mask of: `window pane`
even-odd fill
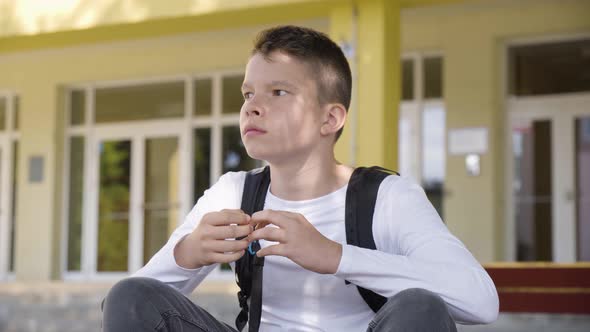
[[[232,76],[224,77],[222,83],[223,88],[222,95],[223,100],[222,105],[223,109],[222,113],[226,114],[233,113],[239,113],[244,100],[241,93],[241,88],[244,78],[243,74],[236,76]]]
[[[552,255],[552,174],[551,164],[552,156],[551,143],[552,139],[551,124],[547,119],[538,121],[524,122],[513,126],[512,132],[514,157],[514,175],[513,186],[515,201],[514,209],[515,213],[517,242],[517,261],[552,261]]]
[[[241,139],[240,131],[238,126],[229,126],[223,128],[223,148],[222,152],[223,162],[223,173],[234,171],[249,170],[258,167],[257,161],[249,157],[246,152],[245,148]]]
[[[406,101],[414,99],[414,62],[411,58],[406,60],[402,60],[402,100]]]
[[[79,271],[81,268],[81,240],[82,236],[83,200],[84,195],[83,186],[83,182],[84,176],[83,172],[84,166],[84,146],[85,138],[80,136],[70,138],[70,160],[69,191],[68,214],[68,250],[67,267],[68,271]]]
[[[14,272],[15,256],[15,248],[16,220],[16,216],[17,196],[18,174],[19,166],[18,168],[19,145],[18,141],[14,141],[13,144],[12,167],[12,206],[11,225],[10,244],[9,263],[8,272]]]
[[[211,135],[211,128],[199,128],[194,130],[194,151],[193,155],[194,161],[194,202],[196,202],[203,194],[206,189],[210,186],[211,162],[211,153],[210,149]]]
[[[445,112],[444,108],[437,106],[428,106],[424,108],[422,116],[422,142],[423,146],[422,151],[422,184],[428,197],[441,216],[442,216],[443,196],[443,188],[445,172],[445,158],[446,154],[445,143]]]
[[[212,83],[211,79],[199,79],[194,82],[194,96],[195,100],[194,103],[195,107],[194,112],[195,115],[210,115],[212,112]]]
[[[85,120],[85,94],[83,90],[73,90],[70,94],[70,112],[71,116],[70,123],[72,125],[79,125],[84,124]]]
[[[590,47],[590,39],[582,40],[511,47],[509,51],[509,88],[510,94],[518,96],[552,94],[590,91],[590,58],[588,54]]]
[[[131,145],[131,141],[110,141],[101,143],[100,148],[99,217],[97,271],[127,271],[129,223],[129,210]]]
[[[6,128],[6,123],[5,125],[6,119],[7,109],[8,107],[6,98],[0,97],[0,130],[5,130]]]
[[[19,128],[19,117],[20,111],[19,113],[20,105],[20,101],[19,97],[15,97],[14,100],[14,114],[13,118],[14,122],[14,130],[18,130]]]
[[[165,243],[177,225],[178,208],[177,204],[178,200],[178,169],[179,171],[178,140],[176,137],[168,137],[164,138],[155,138],[146,140],[145,168],[145,173],[144,222],[143,263],[146,264],[149,260]]]
[[[173,82],[171,83],[160,83],[123,87],[97,89],[96,94],[95,121],[98,123],[128,121],[183,117],[184,113],[184,82]]]
[[[418,106],[414,104],[406,104],[400,107],[399,126],[399,140],[398,144],[399,152],[399,166],[398,170],[403,176],[411,178],[415,180],[419,179],[422,171],[418,166],[419,157],[418,154],[422,148],[418,146],[420,138],[418,131],[419,124],[416,120],[420,118]]]
[[[423,60],[424,76],[424,99],[442,98],[442,57],[433,57],[431,58],[426,58]]]
[[[576,184],[577,202],[576,200],[578,239],[577,238],[578,247],[578,260],[583,261],[590,261],[590,233],[590,117],[581,117],[576,120],[576,141],[575,148]]]

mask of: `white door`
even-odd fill
[[[83,229],[83,241],[91,245],[85,246],[86,268],[93,274],[105,276],[122,275],[135,271],[145,264],[157,250],[161,248],[180,221],[180,202],[181,190],[179,180],[182,166],[180,153],[184,153],[181,131],[171,126],[159,126],[155,128],[122,125],[105,128],[97,128],[92,143],[92,155],[88,183],[89,208],[85,210],[88,222]]]
[[[544,261],[565,262],[586,261],[590,260],[590,96],[585,94],[570,96],[523,98],[509,100],[510,134],[509,182],[510,212],[509,218],[513,226],[507,233],[512,241],[514,259],[521,261]]]

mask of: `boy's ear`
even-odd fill
[[[347,112],[344,106],[338,103],[332,104],[326,104],[324,107],[324,121],[321,127],[320,132],[323,136],[334,134],[344,126],[346,120]]]

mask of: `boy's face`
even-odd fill
[[[258,53],[251,57],[247,65],[242,91],[245,100],[240,113],[240,127],[242,139],[249,155],[256,159],[265,160],[271,163],[279,163],[298,158],[309,156],[316,149],[321,138],[320,129],[323,122],[323,113],[318,100],[317,85],[309,66],[297,59],[281,52],[272,52],[268,60]]]

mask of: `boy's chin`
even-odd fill
[[[276,154],[277,153],[274,154],[270,151],[266,151],[262,149],[258,149],[252,148],[250,149],[246,148],[246,151],[249,157],[256,160],[260,160],[265,161],[270,163],[274,160],[281,157]]]
[[[246,151],[249,157],[253,159],[260,160],[266,160],[265,158],[266,154],[258,149],[250,149],[246,148]]]

